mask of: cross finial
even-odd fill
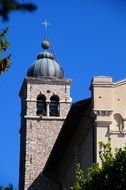
[[[46,31],[47,29],[47,28],[50,24],[46,19],[42,24],[44,25],[45,29]]]

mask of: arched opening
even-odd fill
[[[60,116],[60,113],[59,108],[60,110],[59,105],[59,100],[60,100],[58,96],[57,95],[53,95],[52,97],[51,95],[50,101],[51,101],[49,106],[49,110],[50,116],[56,116],[56,117]]]
[[[37,101],[37,115],[41,115],[42,114],[44,116],[46,116],[46,99],[45,95],[41,94],[39,96],[38,94]]]
[[[124,124],[123,119],[121,115],[117,113],[118,114],[114,114],[115,124],[119,131],[122,132],[123,128],[124,128]]]

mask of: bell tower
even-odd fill
[[[58,135],[64,121],[69,110],[71,102],[70,91],[71,80],[64,78],[64,74],[63,70],[57,61],[54,55],[51,51],[52,46],[49,40],[46,37],[42,43],[43,52],[42,50],[37,57],[37,59],[29,68],[27,74],[23,82],[19,95],[21,99],[21,116],[20,139],[20,167],[19,186],[19,190],[26,190],[31,189],[33,190],[32,185],[38,177],[41,174],[46,163],[52,148]],[[38,188],[34,188],[37,190]]]

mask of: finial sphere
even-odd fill
[[[42,48],[45,49],[49,49],[51,45],[50,44],[48,40],[44,40],[41,45],[42,45]]]

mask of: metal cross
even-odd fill
[[[47,29],[47,27],[51,24],[47,22],[49,21],[45,20],[42,24],[44,25],[46,31]]]

